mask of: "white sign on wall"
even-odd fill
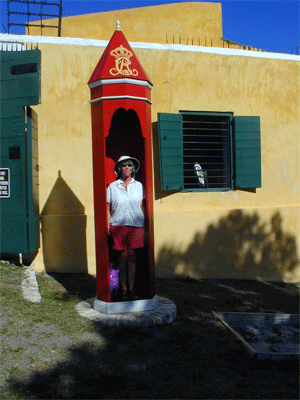
[[[9,198],[10,196],[10,172],[9,168],[0,168],[0,198]]]

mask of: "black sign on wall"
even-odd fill
[[[10,196],[10,172],[9,168],[0,168],[0,198],[9,198]]]

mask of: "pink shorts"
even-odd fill
[[[122,251],[126,250],[128,248],[135,249],[144,247],[144,227],[120,226],[110,226],[110,230],[113,240],[113,249],[117,250]]]

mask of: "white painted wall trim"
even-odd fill
[[[127,99],[138,100],[145,101],[151,104],[153,103],[149,100],[149,99],[141,97],[129,96],[108,96],[104,97],[101,97],[96,99],[90,100],[91,105],[92,104],[103,100],[108,100],[123,99]]]
[[[128,42],[133,49],[143,49],[168,51],[189,52],[217,54],[221,55],[246,57],[272,59],[296,61],[300,61],[300,56],[281,53],[273,53],[260,51],[242,50],[225,48],[209,47],[190,45],[168,44],[149,43],[137,42]],[[0,42],[24,43],[43,44],[51,44],[72,45],[94,47],[106,47],[109,41],[77,38],[55,37],[31,36],[25,35],[20,35],[0,34]]]
[[[26,47],[23,43],[5,42],[0,41],[0,51],[26,51]]]
[[[119,79],[110,79],[98,80],[89,84],[89,88],[91,89],[102,85],[115,84],[131,84],[135,85],[144,86],[151,90],[152,90],[152,86],[146,81],[137,80],[128,78],[121,78]]]

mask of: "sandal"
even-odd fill
[[[137,296],[136,293],[134,291],[130,291],[129,294],[130,300],[138,300],[139,298],[138,294]]]
[[[121,298],[122,301],[126,301],[130,300],[130,296],[127,291],[122,291]]]

